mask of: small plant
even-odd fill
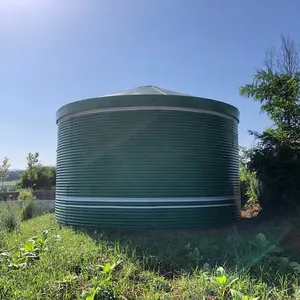
[[[226,298],[226,297],[230,292],[232,299],[233,300],[257,300],[260,298],[252,298],[247,295],[245,295],[242,293],[231,288],[231,287],[235,282],[239,280],[239,276],[229,276],[225,271],[223,267],[218,267],[216,271],[214,276],[212,277],[212,281],[213,283],[217,288],[222,296],[222,299]]]
[[[188,251],[188,255],[190,259],[191,260],[195,262],[196,263],[196,267],[200,266],[199,265],[199,261],[203,259],[203,257],[200,253],[199,249],[197,247],[193,248],[191,247],[190,243],[188,244],[183,248]]]
[[[32,197],[31,199],[26,199],[23,205],[21,212],[21,217],[22,221],[25,221],[30,219],[33,218],[34,213],[35,209],[35,201]]]
[[[297,275],[299,276],[300,274],[300,265],[298,262],[292,261],[287,257],[281,257],[273,256],[275,257],[270,257],[268,261],[271,263],[275,263],[279,268],[293,272]]]
[[[220,291],[221,294],[224,299],[225,296],[228,292],[230,287],[234,282],[238,280],[238,277],[236,276],[231,276],[227,275],[223,267],[218,267],[215,273],[215,276],[212,277],[212,281]]]
[[[12,202],[10,201],[0,204],[0,230],[8,231],[11,232],[18,229],[20,224],[20,220],[19,207]]]
[[[266,261],[271,257],[283,251],[278,245],[278,244],[267,238],[263,233],[259,233],[253,238],[248,242],[243,239],[237,235],[228,237],[226,243],[228,246],[227,255],[232,257],[235,264],[240,268],[246,270],[253,267],[257,267],[261,262]]]
[[[21,189],[17,191],[19,192],[18,197],[17,199],[20,201],[28,200],[33,199],[34,199],[34,198],[33,194],[32,189]]]
[[[259,233],[249,242],[251,246],[252,261],[251,264],[254,265],[260,261],[264,258],[269,258],[271,254],[275,254],[282,252],[282,250],[278,245],[271,241],[267,239],[265,235],[263,233]]]
[[[247,296],[249,295],[244,295],[244,294],[238,291],[231,289],[230,291],[232,298],[232,300],[256,300],[260,299],[258,297],[254,298]]]
[[[21,247],[17,250],[11,253],[7,252],[0,253],[0,262],[6,261],[9,268],[13,269],[17,269],[27,267],[36,260],[39,259],[39,256],[42,251],[45,250],[45,244],[49,231],[45,230],[39,235],[31,238]]]
[[[94,278],[92,287],[82,293],[82,299],[85,300],[115,300],[120,299],[120,295],[112,281],[113,277],[113,272],[116,267],[123,261],[119,260],[116,261],[112,263],[107,263],[103,268],[100,278]]]

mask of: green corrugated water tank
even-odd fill
[[[222,102],[180,94],[152,86],[146,86],[102,97],[89,99],[68,104],[59,109],[57,113],[58,135],[57,160],[56,211],[56,219],[63,224],[84,227],[179,228],[196,227],[201,228],[227,224],[239,218],[240,208],[240,200],[238,166],[238,129],[239,111],[234,107]]]

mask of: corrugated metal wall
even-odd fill
[[[57,172],[56,201],[56,219],[64,224],[92,227],[162,227],[166,228],[185,227],[209,227],[228,223],[239,217],[238,140],[238,120],[232,116],[212,113],[199,110],[172,109],[167,107],[158,109],[149,107],[133,109],[122,109],[74,115],[59,119],[58,126]]]

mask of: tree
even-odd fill
[[[8,172],[10,167],[10,163],[8,158],[6,156],[3,161],[1,166],[0,167],[0,176],[2,191],[3,193],[3,188],[4,182],[8,177]]]
[[[261,103],[261,112],[266,112],[275,127],[276,133],[280,132],[278,137],[282,136],[282,142],[292,143],[299,146],[300,140],[300,101],[299,103],[300,95],[300,73],[292,74],[281,74],[275,73],[270,69],[268,70],[258,70],[252,83],[241,87],[240,90],[240,94],[244,96],[250,97]]]
[[[289,38],[281,37],[281,46],[277,51],[273,46],[272,51],[266,52],[265,69],[258,69],[253,79],[252,83],[240,87],[240,94],[261,103],[261,112],[265,112],[273,123],[271,128],[267,128],[263,133],[249,131],[256,139],[256,144],[251,153],[247,165],[250,171],[256,172],[257,177],[259,181],[260,193],[259,191],[260,203],[269,211],[275,208],[280,209],[283,207],[293,206],[297,200],[300,201],[300,71],[300,57],[294,42]]]
[[[27,157],[27,167],[23,173],[22,172],[21,178],[25,183],[26,187],[30,187],[29,188],[35,189],[35,182],[38,178],[37,170],[37,166],[39,162],[38,157],[39,159],[39,153],[35,152],[37,153],[31,154],[33,153],[29,153]]]
[[[269,48],[266,52],[265,59],[265,65],[266,69],[271,70],[275,73],[292,75],[300,72],[300,62],[299,47],[297,47],[295,43],[290,36],[285,37],[284,35],[281,35],[281,46],[277,49],[273,46]]]
[[[56,168],[53,166],[46,166],[42,165],[39,161],[39,153],[30,153],[27,157],[27,167],[24,172],[20,175],[19,186],[23,188],[30,188],[34,190],[49,189],[55,187],[56,181]]]
[[[39,164],[36,169],[37,172],[36,189],[50,189],[56,186],[56,170],[55,166],[46,166]]]

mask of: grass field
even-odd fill
[[[3,186],[3,191],[6,192],[12,192],[17,190],[17,181],[4,181]],[[1,186],[0,188],[2,188],[2,184]]]
[[[1,262],[0,267],[0,299],[154,299],[233,299],[237,300],[264,299],[300,299],[299,277],[300,271],[297,253],[299,243],[297,239],[290,239],[298,233],[296,224],[290,220],[273,220],[269,222],[245,221],[233,226],[219,230],[203,231],[153,231],[155,230],[122,232],[115,231],[87,232],[59,226],[54,219],[54,214],[47,214],[21,223],[17,231],[9,232],[2,229],[0,239]]]
[[[13,186],[17,184],[17,180],[13,181],[4,181],[3,185],[6,186]]]

